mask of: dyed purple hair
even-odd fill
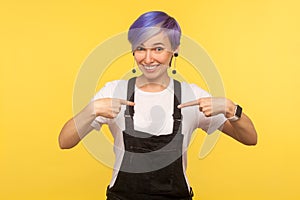
[[[172,17],[165,13],[161,11],[151,11],[143,14],[130,26],[128,34],[128,39],[132,46],[132,50],[135,50],[139,45],[155,35],[161,32],[165,32],[167,35],[171,44],[172,48],[172,50],[174,50],[179,46],[180,42],[181,33],[181,29],[177,21]]]

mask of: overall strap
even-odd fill
[[[173,134],[181,133],[181,120],[182,122],[181,108],[180,110],[177,106],[181,104],[181,83],[174,79],[174,100],[173,117]]]
[[[173,134],[175,134],[179,131],[180,134],[181,132],[181,122],[182,118],[181,111],[177,106],[181,104],[181,83],[174,79],[174,98],[173,117]],[[124,114],[125,118],[125,130],[134,130],[133,119],[134,112],[134,108],[135,107],[126,105],[126,109]],[[134,78],[129,79],[127,89],[127,100],[130,101],[134,102],[135,87],[136,77],[132,77]]]
[[[124,114],[125,118],[125,130],[134,130],[133,123],[134,107],[132,106],[126,105],[126,109]],[[134,102],[135,87],[136,77],[134,77],[128,80],[127,91],[127,100],[133,102]]]

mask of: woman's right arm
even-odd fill
[[[91,124],[96,117],[100,116],[111,119],[115,118],[119,113],[121,109],[121,105],[127,105],[132,106],[135,104],[126,100],[121,99],[107,98],[102,98],[94,101],[90,103],[80,112],[74,117],[67,121],[63,127],[59,135],[59,145],[61,149],[68,149],[73,147],[77,145],[80,141],[83,138],[90,132],[94,129]]]
[[[91,130],[92,132],[93,128],[91,124],[96,117],[93,107],[93,102],[89,103],[84,109],[75,116],[66,122],[63,127],[59,135],[59,145],[61,149],[68,149],[73,147],[77,145],[83,137],[84,138]]]

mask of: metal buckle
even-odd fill
[[[173,116],[173,120],[180,121],[182,121],[182,115],[180,115],[180,118],[175,118],[174,114],[171,116]]]

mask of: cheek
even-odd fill
[[[171,56],[164,58],[165,59],[160,62],[164,63],[167,67],[168,66],[170,65],[171,57]]]
[[[136,56],[135,54],[134,58],[136,62],[137,63],[141,62],[143,59],[143,57],[141,56]]]
[[[158,62],[168,65],[171,59],[171,55],[169,54],[166,54],[158,56],[157,55],[156,59]]]
[[[165,57],[161,57],[158,59],[156,59],[162,63],[169,63],[171,57],[169,56],[163,56]]]

